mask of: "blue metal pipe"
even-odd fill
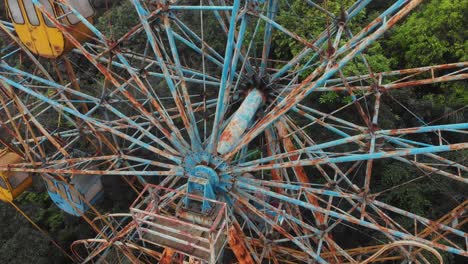
[[[217,152],[221,154],[225,154],[234,148],[239,141],[246,130],[253,120],[257,111],[263,103],[263,94],[258,90],[254,88],[248,95],[243,102],[239,108],[234,114],[231,120],[221,135],[217,148]]]
[[[229,85],[228,81],[228,77],[229,73],[235,71],[231,69],[231,60],[234,52],[233,48],[234,48],[235,37],[237,16],[239,11],[240,5],[240,0],[234,0],[233,5],[233,9],[231,14],[231,18],[228,32],[228,36],[225,53],[224,60],[224,65],[222,71],[221,82],[218,95],[218,98],[212,132],[210,140],[210,143],[207,148],[208,152],[213,152],[216,147],[219,135],[219,131],[220,123],[223,119],[225,111],[225,107],[224,103],[225,97],[225,93]]]

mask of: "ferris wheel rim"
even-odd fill
[[[218,99],[213,101],[216,105],[217,110],[214,119],[213,132],[215,136],[211,135],[212,136],[204,136],[205,139],[209,139],[211,141],[206,150],[202,150],[203,139],[199,135],[197,139],[197,122],[194,116],[190,116],[195,111],[190,112],[190,108],[196,105],[189,102],[180,101],[176,108],[178,110],[183,109],[185,110],[178,113],[182,116],[185,115],[184,121],[188,123],[184,124],[185,131],[191,130],[191,132],[187,132],[189,136],[189,140],[180,133],[179,135],[174,135],[175,131],[168,131],[165,135],[166,139],[170,139],[170,143],[168,143],[173,145],[166,149],[167,151],[160,151],[156,148],[142,141],[127,135],[117,129],[111,127],[103,122],[92,120],[87,116],[67,107],[54,102],[54,101],[49,98],[17,84],[4,77],[0,77],[3,81],[8,83],[16,88],[33,95],[38,96],[41,100],[49,102],[55,107],[60,109],[89,122],[98,127],[104,131],[109,131],[109,127],[113,129],[113,135],[117,135],[138,145],[141,147],[148,146],[147,149],[151,151],[155,154],[164,154],[163,157],[170,159],[172,163],[169,162],[164,164],[159,164],[171,169],[172,170],[156,171],[146,171],[144,170],[140,171],[136,170],[120,171],[119,169],[102,171],[98,170],[77,170],[74,168],[62,171],[54,169],[46,170],[48,169],[31,169],[28,171],[41,172],[51,172],[55,171],[60,173],[83,174],[102,174],[125,175],[131,175],[137,173],[141,176],[147,175],[156,176],[162,176],[173,175],[181,177],[188,177],[186,174],[187,169],[181,165],[188,159],[186,157],[194,154],[202,156],[204,155],[209,156],[207,162],[209,163],[213,159],[221,157],[220,159],[231,160],[235,160],[235,154],[242,151],[242,148],[240,144],[234,144],[234,150],[224,155],[218,155],[213,153],[216,149],[216,139],[222,131],[223,124],[217,121],[223,120],[222,116],[226,114],[222,110],[218,110],[225,101],[225,95],[220,93],[218,95]],[[286,135],[293,135],[297,129],[291,127],[296,125],[294,122],[293,117],[288,115],[290,109],[292,109],[297,112],[300,110],[294,110],[298,108],[308,107],[299,103],[303,100],[296,99],[295,95],[305,98],[307,94],[301,88],[294,87],[296,93],[291,92],[278,103],[281,105],[285,105],[290,102],[295,104],[290,106],[289,110],[285,108],[274,108],[276,116],[274,116],[269,112],[265,114],[266,118],[266,121],[255,123],[243,137],[242,141],[243,145],[248,146],[249,142],[256,139],[266,131],[268,127],[276,122],[286,127]],[[257,191],[267,196],[276,196],[276,198],[281,197],[284,201],[288,200],[286,196],[279,194],[274,191],[266,189],[258,188],[258,185],[262,186],[270,184],[268,180],[257,180],[256,184],[252,184],[256,182],[244,176],[241,173],[246,173],[253,172],[254,166],[243,168],[242,163],[235,163],[226,166],[227,170],[221,170],[218,176],[222,176],[231,175],[231,177],[226,177],[224,181],[232,183],[233,179],[236,183],[236,187],[243,187],[242,191],[244,195],[255,199],[255,195],[249,194],[246,189],[252,192]],[[271,171],[277,169],[289,168],[315,165],[315,162],[320,158],[310,158],[314,155],[320,157],[320,154],[310,151],[308,160],[293,160],[293,158],[302,152],[305,153],[304,148],[294,151],[283,152],[284,156],[279,156],[281,159],[279,164],[288,164],[289,167],[276,165],[266,165],[263,167],[255,167],[255,171]],[[413,152],[406,150],[411,147],[403,148],[400,150],[393,150],[397,152],[394,157],[401,157],[410,155],[430,153],[431,154],[441,151],[445,151],[457,149],[465,149],[468,147],[466,143],[455,143],[457,144],[452,144],[440,146],[428,146],[417,148],[412,148]],[[156,115],[147,111],[142,114],[148,118],[153,116],[150,121],[154,124],[159,124],[163,123],[155,118],[162,118],[165,123],[172,129],[176,129],[178,127],[174,123],[172,118],[167,111],[164,110],[159,113],[159,116],[155,117],[152,115]],[[422,133],[439,131],[454,131],[466,129],[468,126],[465,122],[461,124],[451,125],[444,127],[435,125],[433,126],[427,126],[419,132]],[[385,134],[387,131],[377,128],[374,132],[370,127],[369,131],[365,131],[365,135],[361,129],[361,134],[354,135],[355,139],[362,138],[370,139],[374,148],[378,137],[375,135]],[[349,218],[349,215],[334,212],[336,217],[343,220],[351,220],[351,223],[371,227],[376,230],[380,230],[380,226],[374,224],[357,218]],[[184,74],[179,68],[180,73],[174,74],[168,74],[164,73],[162,77],[166,79],[166,81],[170,80],[174,96],[178,91],[174,83],[176,74],[179,76],[179,80],[183,83],[185,79]],[[225,69],[228,67],[228,63],[223,63],[223,73],[220,80],[213,77],[213,82],[219,81],[220,84],[229,80],[230,76],[236,76],[236,73],[227,74]],[[136,161],[136,159],[140,159],[138,162],[144,163],[150,161],[137,157],[133,157],[130,155],[119,156],[115,155],[113,159],[127,160]],[[232,13],[236,13],[241,9],[240,4],[241,1],[234,1],[233,6],[223,8],[219,7],[220,10],[224,11],[228,9]],[[255,161],[244,162],[243,164],[254,164],[260,164],[270,162],[279,158],[271,156],[269,158],[259,161]],[[318,211],[324,214],[324,215],[334,213],[332,212],[325,211],[321,208],[310,204],[305,207],[313,211]],[[238,22],[235,16],[231,16],[229,31],[236,32],[236,26]],[[132,77],[136,79],[140,78],[130,66],[126,66]],[[227,43],[231,43],[231,47],[235,41],[236,35],[234,33],[229,35]],[[345,157],[336,156],[334,161],[324,161],[324,164],[332,163],[333,165],[341,159],[347,158]],[[132,120],[131,125],[135,126],[141,131],[145,130],[145,127]],[[262,59],[263,63],[260,68],[260,71],[266,71],[266,58],[265,55]],[[467,253],[460,249],[454,248],[450,248],[451,251],[462,255]],[[363,49],[365,45],[360,46],[363,42],[350,43],[353,48],[359,47]],[[451,176],[450,178],[466,183],[466,179],[462,177]],[[133,1],[134,4],[137,8],[137,10],[144,10],[144,6],[138,6],[139,1]],[[164,22],[165,29],[168,30],[169,19],[166,15]],[[358,161],[357,156],[358,154],[349,155],[351,161]],[[160,105],[161,109],[164,109],[163,103],[155,101],[151,103],[156,106]],[[153,29],[148,26],[143,25],[148,34],[152,33]],[[114,85],[117,87],[121,87],[121,83],[114,77],[111,77],[115,80]],[[385,153],[374,152],[376,153],[369,153],[373,157],[377,157],[380,155],[384,155]],[[282,186],[282,188],[286,188],[283,182],[275,182],[276,187]],[[72,92],[72,90],[66,87],[56,86],[56,88]],[[151,14],[151,12],[141,13],[140,18],[142,19],[141,23],[144,24],[143,15]],[[358,131],[365,126],[353,124],[355,125],[354,129]],[[159,62],[160,67],[165,68],[161,65],[167,66],[168,63],[161,60]],[[405,237],[399,231],[391,230],[395,236],[397,233],[401,237]],[[231,54],[227,57],[235,57],[235,49],[231,48]],[[376,89],[369,93],[373,94],[380,94],[380,90]],[[299,187],[307,191],[314,190],[310,187]],[[406,131],[414,131],[416,128],[406,128],[402,133]],[[367,162],[374,159],[368,158],[366,155],[366,158],[362,158],[362,160]],[[127,61],[122,54],[118,57],[124,62]],[[408,143],[408,141],[405,142],[394,139],[401,143],[401,147]],[[6,65],[1,65],[2,69],[6,68],[11,70],[11,67]],[[278,144],[282,145],[282,140],[278,138],[272,141],[280,142]],[[314,254],[312,255],[322,262],[322,260],[319,255]],[[173,10],[189,9],[186,7],[181,7],[179,8],[173,8]],[[299,186],[307,184],[299,181],[292,181],[298,183]],[[394,134],[384,135],[387,136],[399,135],[395,131],[391,131]],[[88,95],[84,93],[79,94],[75,91],[73,92],[83,97]],[[169,72],[170,67],[168,67],[162,72]],[[186,94],[185,99],[190,99],[190,94]],[[337,175],[341,177],[346,173],[342,172]],[[172,70],[177,71],[179,67],[173,67]],[[310,85],[310,81],[306,81],[304,85]],[[139,85],[140,89],[144,85],[142,81]],[[66,161],[60,161],[63,162],[72,162],[73,158]],[[91,60],[96,63],[96,59],[87,57]],[[224,125],[225,127],[229,118],[226,118]],[[272,79],[279,78],[277,73]],[[96,100],[97,98],[87,97],[91,100]],[[144,91],[144,93],[149,94],[152,92],[150,91]],[[134,105],[142,105],[136,102],[135,100]],[[320,119],[314,116],[314,120],[320,120]],[[128,98],[130,101],[132,97],[129,94]],[[336,132],[341,129],[333,128]],[[288,163],[285,159],[287,158],[291,160]],[[255,208],[252,208],[251,212],[255,212]],[[410,1],[413,4],[419,1]],[[167,144],[162,141],[158,144]],[[296,141],[291,141],[297,143],[298,139],[293,139]],[[355,14],[352,10],[349,14]],[[318,151],[323,149],[316,147]],[[239,51],[238,57],[242,56]],[[227,61],[230,61],[230,59],[223,58]],[[339,49],[338,52],[343,52],[344,51]],[[354,181],[348,180],[350,184]],[[464,236],[463,232],[458,234]],[[443,247],[438,244],[439,249]],[[328,188],[324,183],[323,187]],[[159,57],[163,57],[162,52]],[[151,133],[145,134],[143,131],[142,134],[147,135]],[[236,192],[236,196],[241,195]],[[264,207],[269,205],[264,203]],[[420,221],[430,221],[426,219]],[[334,243],[329,242],[329,246]],[[307,48],[313,50],[313,48],[307,47]],[[327,153],[321,155],[327,156]],[[299,201],[294,201],[295,203],[299,203]],[[331,144],[328,142],[324,143],[325,144]],[[364,1],[356,1],[359,3]],[[195,5],[192,9],[196,9]],[[174,44],[170,44],[172,48]],[[80,53],[84,53],[82,49]],[[285,66],[289,66],[287,62]],[[458,164],[459,166],[463,166],[462,164]],[[329,194],[333,194],[331,190]],[[447,226],[443,228],[451,228]],[[417,236],[413,238],[417,240]],[[410,11],[405,9],[405,12]],[[105,158],[105,155],[100,158]],[[219,8],[212,8],[213,10]],[[167,33],[170,35],[174,33]],[[362,7],[360,4],[358,7]],[[274,23],[268,23],[269,25]],[[156,46],[152,48],[158,48]],[[238,77],[241,74],[237,74]],[[276,106],[272,104],[273,107]],[[319,189],[314,189],[315,191]]]

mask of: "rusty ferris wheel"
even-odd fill
[[[416,169],[428,177],[437,175],[445,180],[465,185],[468,168],[462,162],[445,156],[467,148],[467,122],[423,123],[418,127],[382,127],[379,115],[383,99],[395,90],[436,83],[468,79],[467,62],[374,73],[364,51],[420,4],[421,0],[392,0],[387,9],[364,27],[352,30],[349,26],[371,1],[360,0],[336,13],[313,1],[306,0],[307,7],[323,14],[329,22],[319,35],[307,38],[290,30],[276,19],[283,12],[281,0],[188,1],[130,1],[137,15],[133,24],[117,39],[95,26],[96,12],[88,0],[6,0],[11,21],[2,21],[1,28],[6,37],[0,49],[0,143],[1,199],[10,203],[29,186],[34,174],[42,179],[52,200],[67,213],[85,218],[98,235],[94,238],[76,241],[71,248],[78,262],[113,261],[176,263],[185,261],[219,263],[228,252],[240,263],[355,263],[394,260],[430,263],[423,249],[467,256],[466,199],[440,219],[429,219],[379,200],[379,193],[372,188],[376,175],[375,163],[384,158]],[[102,175],[122,177],[129,184],[128,191],[139,193],[128,211],[116,214],[100,212],[94,207],[103,195]],[[287,60],[276,60],[271,52],[273,34],[279,34],[303,48]],[[350,95],[350,102],[330,110],[321,108],[315,96],[328,92]],[[348,247],[342,233],[357,231],[370,237],[366,247]],[[344,66],[355,60],[360,60],[368,71],[351,76],[343,74]],[[433,141],[417,140],[421,133]],[[343,113],[356,112],[353,119]]]

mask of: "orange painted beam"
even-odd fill
[[[165,248],[162,254],[161,258],[159,262],[161,264],[170,264],[172,263],[172,259],[176,252],[176,251],[173,250],[169,248]]]
[[[287,129],[283,122],[278,122],[275,124],[278,131],[278,137],[282,140],[283,146],[286,152],[293,152],[297,150],[288,134],[289,134]],[[301,166],[294,166],[292,168],[295,174],[298,181],[302,183],[309,183],[309,179],[303,167]],[[320,213],[313,211],[313,214],[317,221],[317,224],[322,228],[326,227],[325,219],[324,215]],[[320,207],[317,197],[313,194],[307,193],[306,195],[309,202],[310,203],[315,206]],[[330,244],[328,244],[328,249],[330,254],[336,257],[336,248]],[[291,161],[299,160],[299,155],[294,155],[289,157]],[[328,232],[325,236],[326,240],[331,240],[332,236]],[[333,258],[329,261],[333,263]]]
[[[239,263],[240,264],[253,264],[255,263],[247,248],[245,244],[245,240],[243,236],[243,232],[241,228],[237,222],[232,222],[232,224],[228,231],[228,242],[230,247],[237,259]]]

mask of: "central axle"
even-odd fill
[[[222,155],[226,154],[234,148],[240,141],[242,136],[246,130],[251,124],[258,110],[262,105],[264,101],[264,96],[262,92],[257,89],[252,89],[248,94],[237,111],[235,112],[230,121],[221,135],[217,148],[217,152]]]

